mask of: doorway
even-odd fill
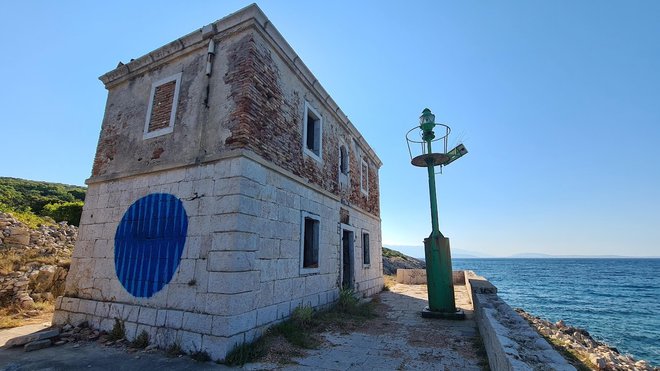
[[[345,289],[353,289],[354,271],[354,232],[346,229],[342,229],[342,260],[341,287]]]

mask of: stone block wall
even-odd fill
[[[349,211],[352,228],[369,231],[371,238],[371,266],[363,267],[359,240],[355,247],[355,286],[357,291],[370,295],[382,289],[380,250],[380,221],[366,212],[342,205],[336,197],[308,184],[304,180],[249,153],[239,152],[236,156],[194,167],[187,167],[90,185],[83,213],[78,242],[72,260],[65,296],[57,301],[54,324],[88,322],[94,327],[110,331],[116,317],[124,321],[129,340],[145,329],[159,346],[178,343],[187,351],[203,350],[220,359],[235,344],[251,341],[270,325],[288,317],[297,306],[324,307],[338,298],[341,261],[339,226],[341,207]],[[116,274],[114,237],[123,214],[137,200],[152,193],[168,193],[180,199],[187,213],[189,226],[181,260],[171,281],[151,297],[134,297],[123,287]],[[321,217],[318,274],[302,274],[300,259],[301,211],[313,213]]]
[[[117,317],[125,322],[129,340],[144,329],[161,346],[179,343],[187,351],[203,350],[220,359],[234,344],[251,341],[268,326],[289,316],[297,306],[323,307],[337,299],[342,279],[342,226],[355,230],[353,286],[360,294],[371,295],[382,289],[382,268],[378,169],[382,164],[368,144],[257,6],[252,5],[117,68],[100,77],[109,92],[95,160],[64,298],[58,301],[54,323],[89,321],[91,325],[109,331]],[[149,105],[157,87],[168,81],[176,81],[170,108],[174,120],[150,132]],[[301,255],[304,212],[317,216],[319,229],[319,268],[302,270]],[[303,140],[306,107],[312,107],[321,120],[319,156],[307,154]],[[349,172],[339,182],[340,145],[348,149]],[[371,264],[364,265],[361,235],[366,232],[370,237]],[[361,178],[368,178],[368,192],[361,191]]]
[[[545,369],[567,371],[574,371],[575,367],[571,365],[519,315],[505,302],[497,294],[497,288],[484,278],[471,271],[465,271],[465,280],[469,295],[473,304],[475,316],[488,357],[490,368],[494,370],[505,370],[509,371]]]

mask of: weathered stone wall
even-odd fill
[[[355,288],[369,296],[382,288],[380,256],[380,220],[365,212],[341,205],[337,198],[300,178],[249,153],[210,164],[121,179],[115,181],[90,184],[83,213],[79,238],[72,260],[65,296],[57,304],[54,322],[76,324],[86,320],[95,328],[111,330],[115,318],[124,319],[129,340],[145,329],[161,347],[177,342],[188,351],[203,349],[220,359],[235,344],[252,340],[269,325],[289,316],[293,309],[302,305],[321,307],[338,298],[340,270],[340,236],[337,231],[341,206],[348,209],[352,227],[370,232],[371,237],[371,266],[355,263]],[[136,200],[151,193],[170,193],[181,200],[188,214],[190,227],[182,257],[172,281],[150,298],[136,298],[123,288],[115,273],[114,238],[119,223],[126,209]],[[301,274],[301,210],[321,216],[319,273]],[[355,246],[355,261],[362,262],[360,241]]]
[[[479,331],[488,355],[490,368],[494,370],[528,370],[545,369],[570,371],[575,369],[534,330],[530,327],[528,323],[497,295],[497,288],[484,278],[476,275],[473,271],[465,271],[465,280],[469,295],[474,307],[475,317],[479,327]]]
[[[276,51],[272,40],[262,34],[258,26],[230,33],[220,33],[213,38],[216,47],[212,76],[206,77],[206,40],[201,39],[187,50],[174,53],[171,59],[141,73],[131,73],[123,80],[107,85],[109,93],[91,178],[115,178],[175,166],[198,163],[213,158],[233,149],[246,148],[266,159],[340,197],[346,202],[378,216],[380,211],[378,169],[381,162],[372,156],[368,147],[328,104],[327,97],[319,96],[292,61]],[[152,83],[181,72],[182,76],[173,133],[143,140],[144,130]],[[304,105],[306,101],[323,116],[321,162],[303,153]],[[347,186],[341,187],[339,181],[339,147],[343,143],[348,149],[350,169]],[[368,163],[369,194],[361,192],[360,184],[362,159]],[[131,68],[132,64],[144,63],[139,60],[117,69]]]
[[[145,329],[161,347],[177,343],[186,351],[204,350],[221,359],[234,344],[251,341],[269,325],[289,316],[296,307],[306,305],[319,308],[337,299],[342,275],[341,224],[348,224],[355,232],[353,287],[360,293],[368,296],[382,289],[381,241],[378,178],[379,159],[323,89],[257,7],[253,5],[118,68],[101,77],[109,92],[101,134],[81,222],[80,236],[75,249],[64,297],[58,302],[54,323],[89,321],[93,327],[110,330],[116,317],[125,321],[129,340]],[[175,124],[172,133],[145,139],[144,130],[152,84],[181,73]],[[151,215],[158,213],[157,219],[127,213],[138,201],[155,194],[163,194],[188,216],[176,220],[185,241],[182,250],[159,246],[152,258],[153,224],[170,224],[169,216],[161,214],[160,201],[145,201]],[[319,268],[313,272],[301,269],[301,240],[304,212],[318,216],[320,225]],[[322,118],[321,161],[304,153],[302,136],[306,101]],[[116,246],[118,240],[129,244],[133,227],[122,227],[122,238],[115,238],[126,214],[147,228],[134,247]],[[339,143],[349,147],[350,172],[343,186],[339,182]],[[367,232],[370,236],[371,265],[363,265],[361,234]],[[360,164],[364,159],[368,164],[369,193],[360,190]],[[211,75],[207,76],[209,41],[215,46]],[[166,274],[152,275],[148,271],[150,266],[165,267]],[[170,269],[180,252],[181,256],[170,280]],[[148,290],[133,291],[136,285],[147,282]],[[142,262],[127,269],[125,262]]]
[[[232,134],[225,141],[232,148],[248,148],[265,159],[278,165],[340,197],[345,201],[376,215],[380,214],[378,174],[376,163],[354,139],[353,135],[337,121],[333,114],[326,108],[325,103],[310,91],[291,68],[267,43],[259,33],[251,32],[235,43],[228,51],[228,70],[224,80],[231,88],[229,98],[234,101],[236,109],[232,113],[228,126]],[[321,162],[303,152],[303,122],[305,100],[320,113],[323,119]],[[349,187],[341,188],[339,181],[339,148],[343,143],[349,150]],[[369,167],[369,193],[365,195],[360,188],[361,159],[366,161]]]

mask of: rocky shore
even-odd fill
[[[41,301],[51,301],[63,291],[71,255],[79,229],[64,222],[50,225],[41,225],[34,230],[7,213],[0,213],[0,306],[8,306],[15,305],[23,309],[30,309],[35,303]]]
[[[643,360],[638,361],[634,359],[629,355],[620,354],[618,350],[594,339],[586,330],[566,325],[562,320],[555,323],[550,322],[530,314],[521,309],[515,310],[532,325],[540,334],[548,339],[551,343],[569,353],[579,360],[583,365],[595,370],[630,370],[653,371],[660,371],[660,367],[655,367]]]

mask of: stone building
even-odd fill
[[[109,94],[77,241],[64,296],[58,299],[54,319],[55,324],[87,322],[94,327],[110,331],[117,319],[124,321],[128,340],[145,330],[152,341],[163,347],[176,343],[187,351],[203,350],[219,360],[236,344],[251,341],[270,325],[289,316],[297,306],[323,307],[336,300],[341,286],[349,287],[366,297],[382,289],[381,234],[378,173],[381,162],[369,145],[258,7],[251,5],[100,76]]]

